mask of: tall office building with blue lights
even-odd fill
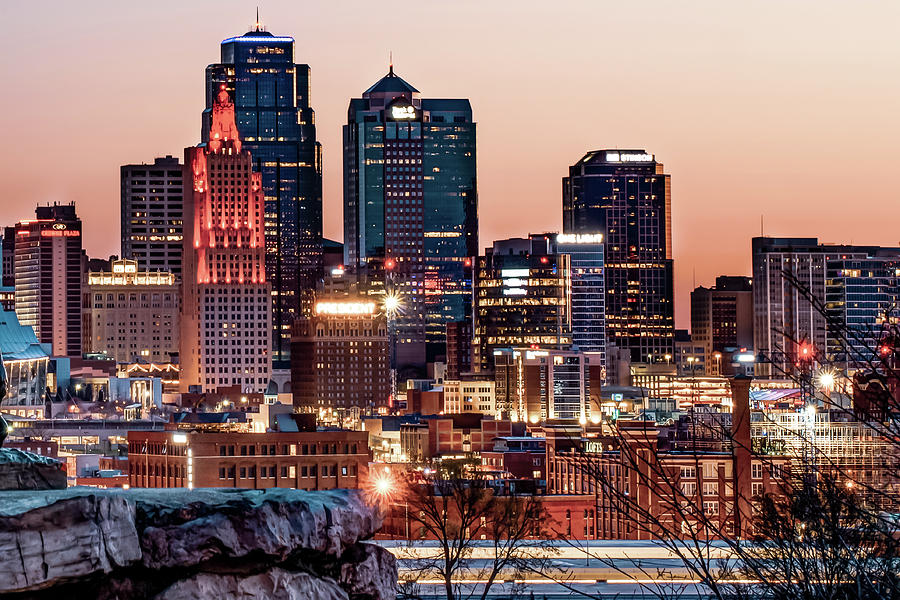
[[[471,292],[471,257],[477,256],[476,126],[468,99],[422,99],[416,89],[393,72],[392,66],[387,74],[357,98],[350,101],[347,123],[344,127],[344,199],[345,261],[372,290],[382,287],[399,298],[403,306],[396,323],[396,366],[401,374],[414,372],[444,353],[446,324],[467,319]]]
[[[323,262],[322,235],[322,174],[321,145],[317,142],[314,113],[310,105],[310,66],[294,63],[294,38],[274,35],[258,27],[244,35],[225,39],[221,44],[221,61],[206,68],[206,109],[203,114],[202,141],[208,142],[213,102],[223,83],[234,101],[237,127],[244,146],[252,154],[254,171],[261,173],[265,206],[266,269],[272,288],[273,310],[273,359],[277,362],[289,359],[291,322],[299,315],[302,298],[307,291],[314,290],[322,276]]]

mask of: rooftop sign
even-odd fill
[[[369,315],[375,312],[375,302],[318,302],[315,307],[316,314],[335,315]]]
[[[610,152],[606,152],[605,159],[608,162],[651,162],[655,159],[652,154],[642,153],[630,153]]]
[[[392,118],[396,120],[415,119],[416,115],[416,112],[414,107],[410,105],[402,106],[395,105],[391,107],[391,114]]]
[[[558,234],[555,241],[559,244],[598,244],[603,242],[603,234]]]

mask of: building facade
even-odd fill
[[[720,375],[725,372],[723,362],[727,362],[734,349],[749,349],[753,347],[753,299],[751,278],[738,276],[721,276],[716,278],[715,286],[708,288],[700,286],[694,289],[691,294],[691,340],[704,348],[704,363],[708,375]]]
[[[516,421],[525,421],[533,424],[548,420],[577,420],[585,425],[591,417],[591,397],[599,395],[600,385],[605,374],[605,367],[601,355],[584,353],[573,350],[510,348],[494,350],[496,398],[497,412]]]
[[[653,155],[641,150],[599,150],[590,152],[569,169],[569,175],[563,179],[563,230],[565,234],[600,234],[604,235],[606,339],[620,348],[630,350],[632,362],[664,362],[664,356],[673,352],[674,321],[673,303],[674,299],[670,177]]]
[[[302,412],[334,411],[341,414],[354,407],[367,414],[373,414],[377,407],[387,405],[392,390],[388,360],[388,336],[386,315],[373,301],[362,298],[333,300],[323,298],[316,302],[312,313],[295,321],[293,329],[291,363],[291,383],[294,406]]]
[[[500,417],[497,409],[495,391],[495,383],[494,379],[474,378],[464,379],[445,379],[442,385],[444,401],[444,410],[445,414],[476,413]]]
[[[313,431],[253,433],[196,431],[128,432],[129,482],[130,487],[161,488],[222,488],[265,489],[277,487],[310,490],[326,490],[340,488],[359,488],[366,475],[369,457],[366,432],[338,431]]]
[[[476,260],[474,279],[473,306],[473,368],[478,373],[491,373],[494,368],[494,351],[499,348],[530,347],[545,349],[564,349],[572,345],[572,303],[571,264],[569,255],[553,253],[548,236],[536,235],[526,239],[514,238],[497,242]]]
[[[451,322],[447,324],[446,335],[446,366],[445,379],[459,379],[462,373],[472,373],[472,321],[471,316],[468,320]]]
[[[825,299],[825,313],[831,328],[826,337],[825,352],[829,361],[847,369],[868,368],[875,357],[875,350],[882,341],[900,321],[898,306],[900,302],[900,252],[884,248],[865,258],[828,260],[826,264]],[[845,335],[835,335],[842,330]]]
[[[234,105],[224,85],[216,97],[208,144],[185,149],[185,184],[184,273],[191,275],[182,281],[181,331],[180,338],[181,391],[188,391],[190,386],[200,386],[205,393],[221,387],[238,386],[245,392],[264,392],[269,381],[272,365],[271,342],[272,320],[271,288],[267,279],[264,205],[261,175],[253,171],[253,160],[249,151],[242,146],[234,119]]]
[[[80,357],[82,353],[82,225],[76,214],[75,203],[60,205],[37,206],[35,219],[19,222],[15,229],[15,310],[21,324],[32,327],[41,343],[52,344],[52,355]]]
[[[344,133],[344,217],[345,263],[370,285],[400,298],[405,306],[397,321],[397,365],[400,371],[424,373],[424,365],[445,352],[445,330],[447,323],[464,320],[471,291],[470,258],[477,253],[476,127],[468,99],[421,99],[417,90],[394,73],[392,65],[388,74],[350,103]]]
[[[265,205],[265,225],[266,278],[272,285],[273,317],[272,349],[275,361],[289,360],[291,323],[300,313],[302,295],[315,289],[318,280],[322,278],[322,171],[321,146],[317,140],[314,112],[310,105],[311,74],[309,65],[294,63],[294,38],[285,36],[275,36],[257,26],[256,30],[222,41],[220,62],[206,68],[206,109],[203,114],[203,142],[210,140],[215,101],[224,83],[235,105],[237,130],[252,158],[253,171],[260,174]]]
[[[7,287],[14,287],[15,283],[15,227],[8,226],[3,228],[3,235],[0,241],[0,265],[2,265],[2,270],[0,270],[0,286]]]
[[[582,352],[599,353],[601,361],[605,362],[606,350],[604,258],[604,246],[602,234],[558,234],[555,238],[555,249],[557,253],[570,255],[572,290],[572,336],[574,345]]]
[[[867,246],[848,246],[820,244],[816,238],[778,238],[758,237],[752,239],[754,335],[754,349],[757,355],[756,375],[767,377],[782,377],[793,372],[801,344],[810,343],[815,352],[825,352],[828,327],[825,312],[821,307],[826,303],[826,271],[830,261],[864,260],[874,256],[900,255],[900,250]]]
[[[137,260],[121,259],[113,261],[109,272],[88,272],[85,289],[83,322],[86,353],[104,352],[119,363],[168,363],[178,356],[179,348],[180,288],[173,273],[141,271]]]
[[[168,156],[155,158],[153,164],[133,164],[120,166],[121,206],[121,257],[136,260],[138,271],[159,271],[171,273],[180,280],[182,273],[183,231],[184,211],[182,165],[177,157]]]

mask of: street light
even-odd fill
[[[834,372],[826,370],[819,373],[818,378],[819,387],[828,394],[835,389],[835,381],[836,381]]]
[[[385,297],[383,304],[385,310],[389,316],[399,311],[402,305],[401,299],[399,295],[395,293],[388,293]]]
[[[396,354],[396,316],[402,309],[403,303],[400,295],[390,290],[386,295],[383,302],[383,306],[387,316],[388,334],[389,339],[391,386],[391,397],[392,401],[396,400],[397,394],[397,377]]]

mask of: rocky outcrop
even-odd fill
[[[6,448],[0,448],[0,490],[38,490],[65,489],[67,485],[66,474],[60,462],[52,458],[16,449]]]
[[[203,600],[226,597],[230,599],[249,600],[268,600],[274,598],[290,600],[348,600],[348,593],[332,580],[325,578],[318,578],[306,573],[289,572],[279,568],[274,568],[263,573],[247,576],[227,575],[204,573],[177,582],[155,597],[155,600]],[[227,595],[223,597],[223,590]]]
[[[107,490],[72,488],[58,491],[0,492],[0,594],[18,593],[23,597],[160,598],[278,598],[386,600],[396,597],[396,565],[390,553],[364,542],[381,526],[379,512],[365,503],[359,492],[347,490],[318,492],[278,489],[264,491],[227,489]]]

